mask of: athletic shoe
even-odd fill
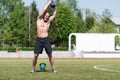
[[[51,73],[55,73],[58,72],[54,69],[50,70],[53,72]]]
[[[31,70],[30,73],[32,73],[36,72],[36,70]]]

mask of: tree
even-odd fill
[[[101,25],[100,32],[105,33],[116,33],[118,31],[114,28],[116,27],[112,25],[110,21],[106,18],[105,18],[101,20]]]
[[[86,32],[87,32],[93,27],[95,19],[91,16],[87,16],[85,20],[86,26]]]
[[[116,27],[112,25],[109,19],[108,21],[108,17],[109,18],[112,16],[109,10],[107,9],[105,9],[105,12],[104,10],[102,16],[98,16],[101,18],[99,20],[101,21],[95,21],[94,27],[93,27],[88,31],[91,32],[104,33],[116,33],[118,31],[114,28]]]
[[[9,4],[10,8],[9,11],[10,9],[9,14],[9,18],[8,22],[9,20],[8,24],[11,29],[12,33],[12,39],[13,37],[12,41],[13,43],[11,44],[22,44],[20,45],[26,44],[27,34],[27,19],[25,18],[27,18],[26,14],[27,16],[26,9],[24,6],[24,5],[21,0],[16,0],[18,1],[14,0],[10,0],[10,6]]]
[[[57,34],[58,32],[56,24],[56,20],[52,22],[50,26],[49,33],[50,34],[49,37],[51,41],[52,44],[55,44],[57,40]]]
[[[78,9],[76,15],[76,21],[77,27],[76,32],[86,32],[85,29],[86,29],[85,26],[85,22],[84,22],[82,13],[80,9]]]
[[[2,12],[0,13],[4,13],[6,14],[1,14],[5,16],[5,21],[6,19],[5,24],[4,22],[2,26],[4,27],[1,29],[4,29],[3,32],[4,33],[2,39],[4,39],[4,43],[9,44],[7,45],[20,44],[26,44],[27,34],[26,35],[27,30],[26,32],[27,27],[25,26],[27,26],[27,22],[26,18],[27,18],[26,14],[26,10],[23,3],[22,4],[22,0],[5,0],[3,2],[3,0],[1,1],[2,7]]]
[[[8,2],[10,0],[0,0],[0,36],[1,34],[0,39],[0,46],[4,45],[4,36],[6,27],[6,23],[8,19],[7,18],[8,12],[7,8]]]
[[[110,18],[112,15],[109,9],[105,9],[102,14],[102,17],[105,18]]]
[[[75,13],[77,9],[77,1],[75,0],[66,0],[67,4],[70,9],[73,9],[71,10]]]
[[[102,24],[101,28],[101,32],[106,33],[115,33],[116,31],[115,27],[114,27],[108,19],[108,18],[112,17],[112,16],[111,12],[107,9],[106,8],[103,12],[101,22],[101,26]]]
[[[58,28],[57,42],[60,42],[58,44],[63,46],[67,46],[67,43],[65,43],[69,40],[68,39],[69,34],[76,31],[76,25],[75,18],[74,14],[73,14],[71,9],[64,4],[61,4],[59,7],[58,12],[57,10],[56,24],[57,30]]]
[[[93,27],[95,20],[93,16],[93,13],[88,9],[86,9],[86,10],[85,14],[86,12],[85,25],[86,29],[85,32],[87,32]]]
[[[31,5],[31,13],[29,13],[31,18],[30,19],[30,25],[31,23],[30,28],[30,39],[29,46],[31,46],[31,47],[35,45],[35,40],[36,36],[37,32],[36,34],[37,30],[36,32],[37,28],[36,30],[37,26],[36,28],[37,16],[39,15],[38,10],[37,10],[35,1],[33,1],[33,3]]]

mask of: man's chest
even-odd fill
[[[48,23],[41,20],[38,20],[37,23],[37,27],[42,28],[49,28],[49,24]]]

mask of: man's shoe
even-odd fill
[[[52,73],[56,73],[57,71],[54,69],[52,69]]]
[[[36,70],[31,70],[30,73],[32,73],[36,72]]]

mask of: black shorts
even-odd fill
[[[49,38],[48,37],[46,38],[38,38],[37,36],[36,41],[36,45],[34,51],[35,54],[42,54],[43,49],[44,47],[47,54],[51,54],[52,52],[51,44]]]

